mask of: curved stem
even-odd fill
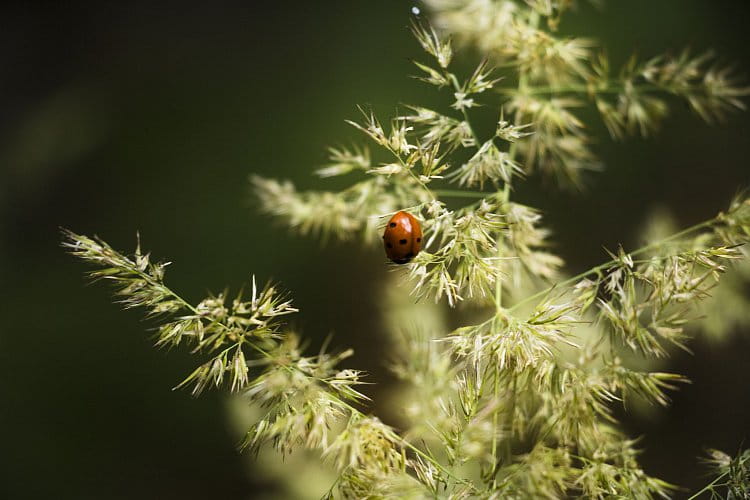
[[[512,311],[518,308],[518,307],[535,299],[542,297],[558,287],[564,287],[575,282],[580,279],[603,270],[617,263],[617,259],[612,259],[604,263],[598,265],[576,275],[561,282],[555,284],[516,303],[507,310]],[[713,218],[689,227],[664,239],[649,244],[629,253],[632,256],[636,256],[658,247],[666,243],[687,235],[705,227],[709,227],[717,222],[717,218]]]
[[[439,189],[432,191],[437,195],[441,197],[456,198],[484,198],[491,195],[496,194],[492,192],[475,191],[453,190],[445,190]]]
[[[702,489],[688,498],[687,500],[693,500],[697,498],[704,493],[711,491],[716,484],[722,479],[730,473],[726,472],[716,478]]]
[[[601,88],[584,84],[576,84],[561,86],[528,86],[523,90],[523,94],[529,95],[570,93],[583,94],[618,94],[625,91],[625,87],[618,82],[609,81]],[[670,90],[660,86],[651,84],[632,85],[636,91],[667,92]],[[521,93],[519,89],[512,87],[495,87],[494,90],[499,93],[505,95],[511,95]]]

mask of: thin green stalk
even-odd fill
[[[438,196],[445,197],[484,198],[493,194],[488,192],[453,190],[437,190],[433,193]],[[495,301],[497,314],[492,318],[493,322],[498,316],[502,309],[502,283],[498,276],[495,287]],[[493,439],[492,446],[492,482],[493,488],[496,483],[495,477],[499,467],[499,462],[497,458],[497,439]],[[466,109],[462,107],[461,112],[473,139],[476,148],[479,148],[481,143],[472,125]],[[494,401],[497,402],[499,398],[499,372],[495,366],[493,386]],[[455,92],[462,92],[462,88],[454,74],[446,72],[445,76],[451,81]],[[507,203],[509,198],[510,188],[510,183],[505,183],[503,190],[501,194],[503,203]],[[496,408],[493,413],[493,429],[497,429],[499,418],[499,410]],[[498,244],[498,257],[502,256],[502,246]],[[512,144],[510,154],[515,155],[515,144]],[[497,236],[498,240],[503,236],[499,233]],[[501,259],[498,259],[498,266],[500,266]]]
[[[591,274],[593,274],[608,268],[617,263],[616,258],[591,268],[585,271],[563,281],[555,284],[516,303],[507,310],[512,311],[524,304],[535,299],[540,298],[551,292],[554,288],[567,286]],[[639,255],[671,241],[687,235],[705,227],[709,227],[717,222],[717,218],[713,218],[689,227],[664,239],[654,242],[629,253],[629,255],[634,256]]]
[[[493,490],[496,486],[496,474],[499,468],[499,464],[497,458],[497,440],[496,436],[493,436],[491,454],[493,458],[492,469],[492,484]],[[493,388],[493,394],[495,399],[494,403],[496,406],[499,393],[499,371],[495,365]],[[498,424],[498,416],[499,412],[496,410],[493,414],[493,431],[496,432]]]
[[[511,397],[511,409],[509,414],[508,423],[508,427],[511,437],[513,436],[513,432],[515,416],[516,408],[517,386],[517,377],[514,373],[513,377]],[[506,449],[508,464],[510,462],[512,455],[511,441],[507,439],[507,451]]]
[[[503,251],[503,247],[501,241],[503,237],[502,233],[498,232],[496,236],[497,254],[497,261],[498,271],[495,283],[495,294],[496,318],[503,312],[502,298],[503,285],[501,277],[501,270]],[[513,413],[515,413],[515,392],[516,376],[513,374],[513,403],[510,418],[510,436],[504,440],[506,445],[506,463],[510,463],[511,459],[511,444],[513,436]],[[492,488],[496,488],[497,482],[496,477],[499,470],[499,465],[497,449],[497,438],[493,436],[492,449],[493,470],[492,477]],[[503,209],[509,203],[511,186],[510,179],[504,183],[501,198]],[[499,397],[499,368],[495,365],[493,396],[496,403]],[[516,143],[511,143],[508,153],[510,161],[514,161],[517,151],[517,147]],[[493,430],[497,431],[499,420],[499,410],[497,407],[493,413]],[[526,74],[522,71],[519,77],[519,91],[526,87]]]
[[[515,397],[517,377],[513,373],[512,400],[511,413],[509,417],[510,423],[509,427],[510,431],[509,437],[505,440],[506,448],[506,463],[510,463],[511,459],[511,448],[513,436],[513,421],[515,410]],[[528,76],[526,71],[520,69],[517,92],[524,92],[528,85]],[[502,312],[502,282],[498,277],[496,284],[496,295],[497,313]],[[510,182],[506,182],[503,188],[502,195],[502,199],[503,205],[507,205],[510,200],[510,192],[511,186]],[[532,28],[537,29],[539,22],[539,16],[536,11],[531,10],[529,22]],[[517,153],[517,143],[513,142],[510,146],[508,153],[510,160],[513,161]],[[500,250],[497,257],[502,257]],[[502,260],[498,259],[498,267]],[[493,484],[495,484],[495,480],[493,476]],[[502,235],[498,235],[499,240]]]
[[[497,408],[497,402],[499,398],[499,371],[495,365],[493,385],[493,400],[496,406],[493,412],[493,430],[497,430],[499,422],[499,408]],[[435,193],[443,196],[468,197],[483,198],[493,193],[485,193],[468,191],[450,190],[442,190]],[[499,468],[499,461],[497,456],[498,440],[493,436],[491,452],[492,460],[492,483],[493,489],[496,484],[496,474]],[[495,296],[496,314],[493,318],[493,320],[497,318],[502,310],[502,284],[498,271],[498,276],[495,282]],[[473,138],[476,147],[479,148],[481,143],[477,135],[472,126],[466,109],[462,108],[461,112]],[[456,92],[462,92],[461,87],[455,75],[448,73],[448,77],[451,81]],[[503,202],[507,203],[510,190],[510,183],[505,183],[502,193]],[[498,242],[502,236],[499,232],[496,237],[498,241],[497,247],[498,267],[501,265],[502,247]],[[514,149],[515,145],[512,145],[510,154],[515,155]]]
[[[505,462],[509,464],[511,460],[511,446],[513,435],[513,421],[515,410],[515,405],[516,375],[512,374],[513,384],[512,400],[509,429],[510,429],[510,434],[508,438],[504,440],[505,444],[506,459]],[[498,271],[495,288],[496,318],[503,312],[502,299],[502,294],[503,284]],[[499,470],[499,463],[497,459],[496,438],[493,442],[493,449],[492,453],[494,464],[492,479],[493,488],[497,487],[497,482],[496,477]],[[506,182],[501,193],[502,204],[504,208],[510,202],[510,192],[511,186],[510,182]],[[499,269],[502,262],[502,245],[499,243],[502,238],[502,233],[497,233],[497,242],[498,250],[497,254],[498,260],[497,264]],[[495,365],[495,376],[494,397],[496,401],[499,397],[498,376],[498,367]],[[511,161],[515,158],[516,152],[516,143],[510,145],[509,154]],[[493,429],[498,429],[499,412],[496,410],[493,416]]]
[[[498,260],[497,262],[498,272],[497,276],[495,280],[495,298],[496,312],[499,314],[502,310],[502,280],[500,279],[500,275],[501,271],[500,268],[502,256],[502,248],[498,241],[498,249],[497,254]],[[498,234],[498,240],[500,237],[498,232]]]
[[[456,198],[484,198],[495,193],[492,192],[474,191],[458,190],[435,190],[434,192],[437,196],[441,197]]]
[[[714,479],[712,482],[707,485],[702,489],[688,498],[687,500],[693,500],[697,498],[701,495],[711,490],[715,486],[716,486],[719,481],[729,474],[729,470]]]
[[[512,95],[522,93],[526,95],[555,94],[567,93],[586,94],[618,94],[625,91],[625,87],[617,82],[610,82],[601,87],[592,86],[584,84],[559,86],[528,86],[521,92],[518,88],[512,87],[496,87],[492,90],[504,95]],[[649,84],[640,84],[632,86],[635,91],[649,91],[653,92],[666,91],[670,90],[660,86]]]

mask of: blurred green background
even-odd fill
[[[0,318],[0,498],[253,498],[274,488],[234,449],[238,439],[230,424],[224,398],[215,392],[199,399],[170,390],[195,364],[185,352],[154,350],[139,312],[120,312],[102,285],[86,286],[81,265],[59,249],[58,226],[103,237],[118,249],[133,250],[137,230],[153,255],[172,261],[166,281],[190,300],[200,300],[206,292],[239,287],[253,274],[282,281],[302,312],[292,321],[313,346],[333,331],[335,346],[354,346],[358,353],[349,363],[372,373],[372,381],[388,382],[378,298],[387,275],[381,254],[354,244],[327,244],[294,236],[255,212],[246,183],[248,173],[292,179],[302,187],[325,186],[310,173],[325,160],[325,147],[359,139],[343,119],[357,117],[356,104],[371,104],[382,118],[394,114],[397,103],[434,101],[423,85],[407,77],[414,72],[408,58],[422,57],[407,28],[411,2],[333,0],[325,2],[15,2],[0,6]],[[534,177],[515,194],[518,201],[543,208],[559,252],[575,273],[605,259],[602,247],[637,247],[639,230],[655,207],[668,207],[684,226],[715,215],[750,178],[750,114],[736,115],[723,125],[708,127],[679,104],[656,138],[612,144],[596,120],[597,148],[608,168],[592,176],[586,193],[561,192]],[[694,381],[675,394],[673,406],[646,420],[623,416],[629,433],[644,436],[646,471],[690,488],[704,483],[696,457],[706,445],[732,452],[750,435],[750,395],[747,364],[750,336],[739,332],[723,345],[694,342],[695,356],[677,355],[668,368],[688,374]],[[721,0],[611,0],[600,12],[586,5],[563,21],[562,32],[600,38],[617,66],[634,49],[645,58],[667,50],[713,48],[749,76],[750,2]]]

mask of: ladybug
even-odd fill
[[[387,257],[396,264],[403,264],[407,263],[420,252],[422,244],[422,232],[421,227],[417,219],[412,215],[403,211],[399,211],[390,219],[385,229],[383,237],[385,250]]]

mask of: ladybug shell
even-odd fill
[[[404,264],[408,262],[421,251],[422,242],[422,232],[421,227],[417,219],[409,213],[403,211],[399,211],[390,219],[387,225],[383,236],[385,251],[388,258],[396,264]]]

